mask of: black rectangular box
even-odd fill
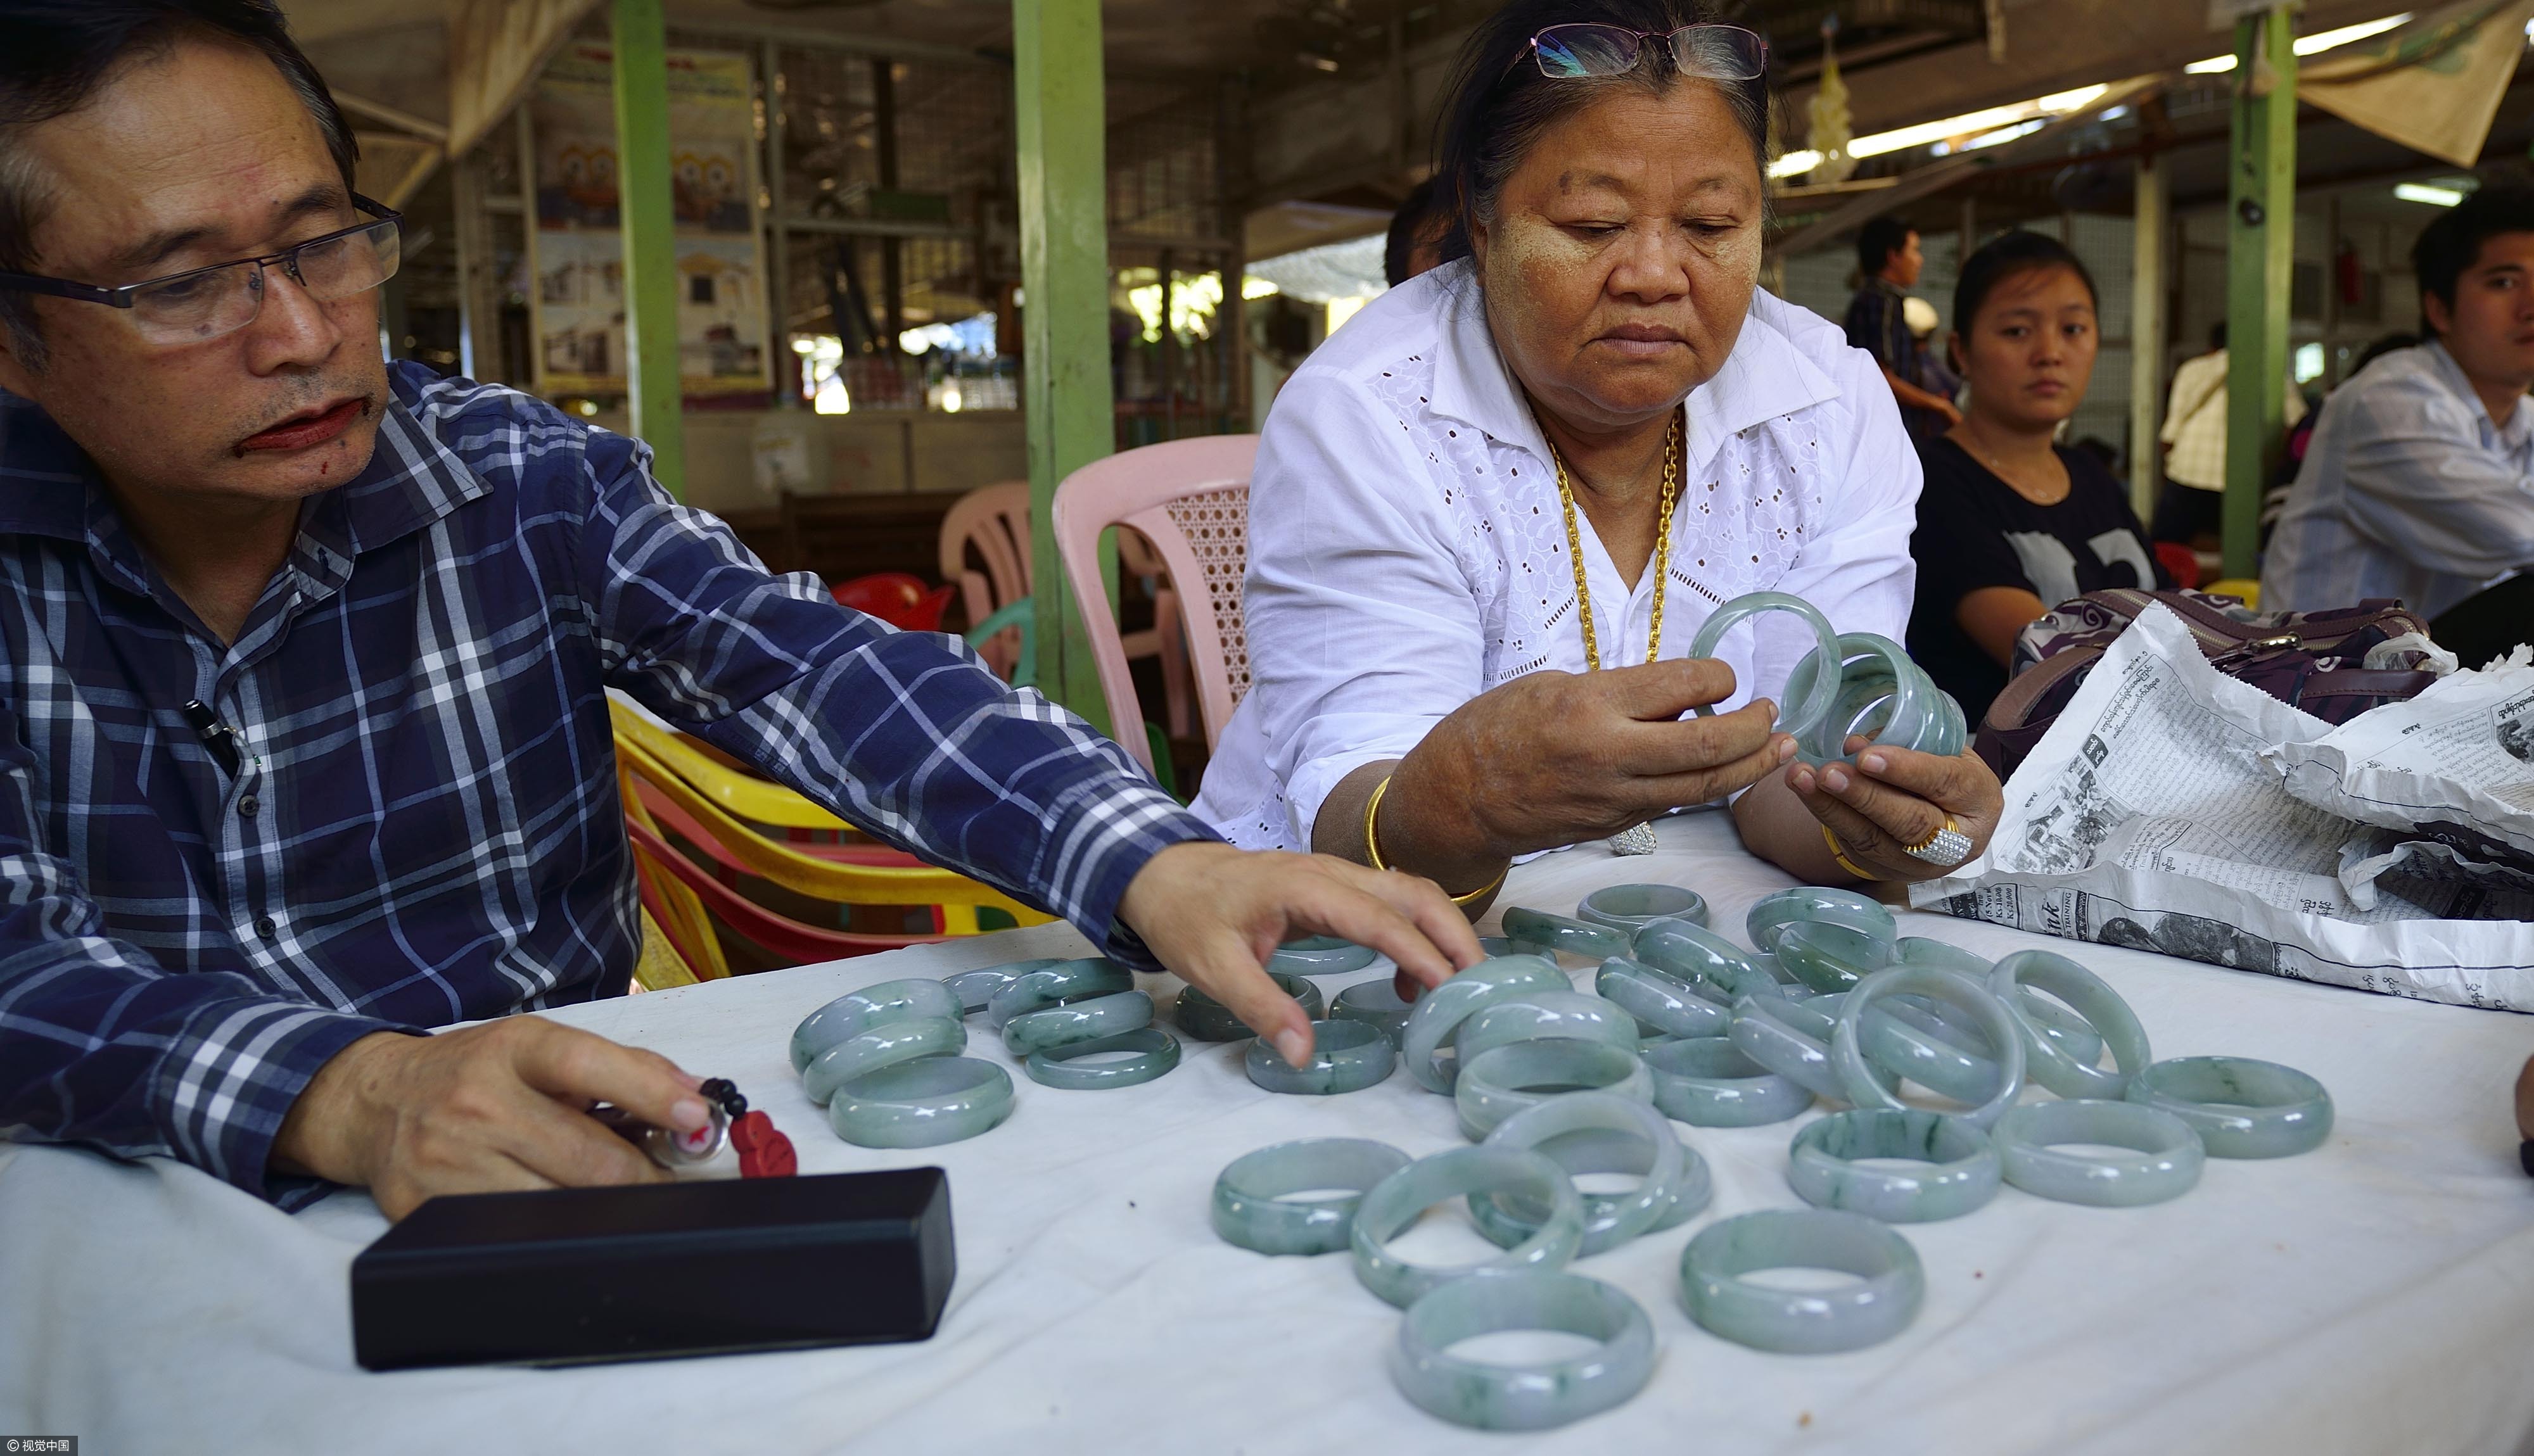
[[[946,1175],[939,1167],[897,1171],[448,1196],[428,1200],[355,1258],[350,1277],[356,1359],[369,1369],[493,1363],[573,1363],[925,1339],[933,1334],[955,1278],[955,1257]]]

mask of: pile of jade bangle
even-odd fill
[[[1103,958],[1048,958],[962,972],[941,978],[894,980],[850,992],[814,1011],[793,1032],[789,1055],[811,1100],[826,1109],[830,1126],[842,1139],[864,1146],[897,1148],[937,1145],[979,1136],[1007,1120],[1016,1102],[1012,1078],[999,1064],[959,1055],[969,1042],[965,1018],[979,1014],[1035,1081],[1062,1089],[1093,1089],[1132,1085],[1161,1077],[1178,1064],[1177,1039],[1152,1025],[1153,1007],[1126,968]]]
[[[842,1139],[865,1146],[894,1148],[930,1146],[973,1137],[1000,1124],[1012,1111],[1014,1096],[1009,1074],[994,1063],[955,1055],[967,1046],[961,991],[938,980],[917,978],[884,982],[843,995],[814,1011],[794,1029],[789,1055],[811,1100],[826,1108],[830,1126]]]
[[[2009,1185],[2044,1198],[2112,1207],[2161,1202],[2191,1190],[2206,1157],[2275,1157],[2316,1147],[2330,1130],[2330,1097],[2311,1077],[2268,1063],[2215,1056],[2153,1062],[2144,1026],[2109,985],[2067,956],[2028,950],[1996,961],[1939,941],[1900,937],[1890,910],[1853,893],[1805,886],[1761,900],[1744,922],[1750,950],[1707,928],[1704,900],[1661,886],[1620,886],[1589,896],[1572,916],[1509,906],[1499,953],[1414,1003],[1398,1037],[1418,1085],[1453,1097],[1462,1130],[1477,1145],[1415,1161],[1381,1144],[1333,1139],[1269,1147],[1228,1168],[1216,1189],[1215,1226],[1226,1240],[1270,1253],[1352,1251],[1362,1285],[1407,1311],[1390,1364],[1402,1391],[1446,1420],[1492,1428],[1539,1428],[1608,1408],[1650,1377],[1655,1341],[1634,1300],[1561,1266],[1691,1219],[1710,1198],[1706,1162],[1667,1132],[1672,1121],[1720,1129],[1786,1122],[1823,1099],[1833,1110],[1801,1128],[1788,1150],[1787,1185],[1810,1208],[1762,1210],[1713,1224],[1688,1243],[1678,1262],[1682,1304],[1704,1329],[1754,1348],[1794,1354],[1856,1350],[1893,1336],[1916,1315],[1926,1283],[1915,1250],[1892,1225],[1967,1216]],[[1500,1257],[1440,1269],[1403,1259],[1387,1246],[1429,1205],[1459,1197]],[[1601,1343],[1585,1356],[1548,1367],[1493,1366],[1450,1357],[1452,1342],[1505,1329],[1564,1330]],[[1791,1290],[1748,1277],[1784,1266],[1845,1270],[1858,1281],[1827,1290]],[[1589,1172],[1639,1175],[1625,1194],[1577,1193],[1573,1179]],[[1593,996],[1575,992],[1555,956],[1598,959]],[[1956,1105],[1938,1111],[1901,1101],[1904,1080]],[[2027,1082],[2056,1096],[2027,1102]]]

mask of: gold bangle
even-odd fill
[[[1392,777],[1386,774],[1369,794],[1364,820],[1364,839],[1369,866],[1377,870],[1386,870],[1390,867],[1384,863],[1378,848],[1375,827],[1377,812]]]
[[[1386,871],[1392,868],[1383,862],[1378,846],[1375,827],[1378,808],[1392,778],[1386,775],[1375,786],[1368,798],[1364,821],[1364,837],[1368,863],[1373,869]],[[1478,889],[1449,899],[1454,905],[1468,905],[1491,894],[1501,886],[1509,874],[1510,861],[1505,870]]]
[[[1825,841],[1834,859],[1840,867],[1861,881],[1879,882],[1882,878],[1859,867],[1847,858],[1840,844],[1830,827],[1825,824],[1821,828]]]

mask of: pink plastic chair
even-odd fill
[[[1024,480],[984,486],[963,495],[945,515],[937,541],[938,575],[959,588],[971,630],[997,611],[1031,595],[1030,485]],[[996,672],[1009,679],[1019,656],[1019,633],[1017,628],[1004,630],[977,645],[980,653]],[[984,566],[982,571],[967,562],[971,547]]]
[[[1211,749],[1250,682],[1242,611],[1248,487],[1259,439],[1253,435],[1193,437],[1138,448],[1082,467],[1061,483],[1055,497],[1054,530],[1070,588],[1085,610],[1087,632],[1116,739],[1148,771],[1153,766],[1118,626],[1108,612],[1097,548],[1101,531],[1118,525],[1142,534],[1158,553],[1175,586],[1206,741]]]
[[[971,627],[996,611],[1031,593],[1030,487],[1026,481],[1009,481],[982,487],[963,495],[945,515],[938,537],[938,576],[959,587]],[[985,570],[968,564],[967,551],[973,545]]]

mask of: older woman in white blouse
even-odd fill
[[[1697,628],[1725,600],[1765,588],[1807,598],[1840,630],[1902,636],[1910,606],[1918,464],[1876,365],[1819,317],[1759,292],[1766,107],[1764,44],[1747,30],[1707,24],[1697,0],[1515,0],[1473,35],[1445,118],[1440,188],[1459,203],[1450,262],[1376,299],[1296,372],[1272,408],[1251,489],[1246,617],[1253,682],[1209,770],[1198,810],[1237,844],[1312,849],[1422,873],[1476,910],[1514,856],[1620,834],[1672,809],[1730,797],[1744,844],[1809,882],[1920,879],[1984,844],[2001,806],[1997,780],[1977,761],[1862,745],[1852,764],[1811,770],[1773,728],[1774,702],[1811,634],[1780,613],[1729,633],[1714,661],[1684,657]]]

